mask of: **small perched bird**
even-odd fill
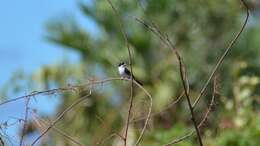
[[[133,80],[137,82],[138,84],[143,85],[140,81],[136,80],[134,76],[132,74],[127,68],[125,63],[123,62],[121,63],[119,63],[118,68],[119,73],[122,78],[132,79],[131,78],[132,75],[133,79]]]

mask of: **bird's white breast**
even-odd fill
[[[125,74],[125,67],[121,66],[119,66],[118,69],[119,73],[121,76]]]

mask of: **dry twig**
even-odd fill
[[[201,91],[200,92],[200,93],[193,104],[192,107],[195,108],[195,107],[204,93],[210,82],[218,69],[223,62],[225,58],[231,50],[231,49],[236,42],[240,36],[244,29],[247,24],[249,16],[249,9],[247,5],[244,0],[239,0],[243,3],[242,4],[246,9],[246,17],[244,22],[241,28],[238,32],[234,38],[229,44],[225,51],[216,64],[210,75],[208,79],[204,85]]]
[[[182,84],[184,88],[185,94],[190,111],[191,115],[192,118],[191,118],[197,134],[200,146],[204,146],[203,145],[200,133],[198,128],[197,125],[194,112],[192,107],[189,95],[189,88],[188,77],[187,77],[185,65],[184,65],[181,57],[175,45],[173,45],[173,44],[168,37],[168,35],[163,34],[160,30],[156,25],[150,26],[143,21],[137,18],[135,19],[142,24],[162,40],[163,43],[171,49],[176,56],[177,60],[179,64],[179,68]]]
[[[117,133],[113,133],[107,137],[100,142],[96,144],[98,145],[102,145],[103,144],[108,140],[116,136],[117,136],[122,139],[124,139],[124,137],[123,137]]]
[[[174,105],[178,103],[183,96],[184,95],[184,91],[182,91],[182,93],[175,99],[171,102],[164,108],[158,112],[154,113],[151,114],[151,117],[157,116],[158,115],[163,114],[163,113]],[[132,120],[131,123],[141,121],[146,119],[146,117],[140,117],[142,118],[137,118]]]
[[[120,80],[131,81],[131,79],[121,78],[117,78],[117,77],[115,78],[109,78],[101,80],[93,80],[90,82],[85,84],[79,85],[70,86],[61,88],[52,89],[50,90],[40,91],[36,93],[31,94],[23,96],[13,99],[8,100],[3,102],[1,105],[12,102],[29,97],[38,95],[51,92],[51,93],[62,92],[70,90],[74,90],[80,88],[88,88],[86,87],[92,86],[98,84],[102,84],[102,85],[107,82],[115,81]],[[65,114],[75,106],[86,98],[87,97],[81,97],[60,114],[45,131],[45,132],[40,135],[32,144],[31,146],[33,145],[55,125],[64,115]],[[142,87],[141,89],[146,93],[148,93],[142,86],[135,82],[134,83],[140,87]],[[150,117],[150,112],[147,115],[147,122]],[[150,105],[149,110],[150,111],[151,111],[152,107]],[[151,103],[150,101],[151,105],[152,105],[152,100]]]
[[[80,146],[84,146],[85,145],[76,140],[72,137],[67,134],[55,126],[53,126],[53,130],[66,138],[75,144]],[[38,123],[44,126],[49,126],[51,123],[45,120],[40,118],[35,112],[31,113],[33,114],[33,117],[36,122],[37,123]]]
[[[5,104],[20,100],[26,98],[34,97],[34,96],[42,94],[51,94],[59,92],[63,92],[68,91],[75,90],[75,89],[80,87],[81,86],[83,87],[83,85],[79,85],[80,86],[69,86],[61,88],[57,88],[48,90],[40,91],[34,91],[31,93],[27,95],[25,95],[15,98],[4,101],[0,103],[0,106]]]
[[[75,101],[60,114],[59,115],[48,127],[45,131],[32,142],[31,146],[32,146],[39,140],[52,128],[53,128],[53,126],[63,118],[65,114],[75,107],[77,105],[86,99],[91,95],[91,89],[89,93],[89,94],[86,95],[80,98],[79,98]]]
[[[210,111],[211,111],[214,104],[215,98],[215,96],[217,92],[217,79],[216,77],[214,78],[213,91],[211,101],[208,108],[207,109],[207,110],[204,115],[202,119],[197,127],[199,128],[203,127],[202,126],[206,121],[209,115]],[[192,136],[195,131],[193,129],[192,131],[179,138],[176,139],[167,144],[164,145],[166,146],[170,146],[178,143],[186,139],[191,136]]]
[[[29,97],[25,99],[25,114],[23,126],[22,133],[20,141],[20,144],[18,145],[22,146],[23,142],[24,134],[25,136],[25,131],[27,126],[28,118],[28,113],[29,107],[30,97]]]
[[[234,40],[232,40],[230,44],[224,53],[221,57],[216,65],[213,70],[208,80],[202,89],[199,96],[197,98],[193,105],[191,105],[191,104],[188,91],[189,91],[189,87],[186,73],[185,72],[185,66],[183,65],[181,57],[178,52],[175,46],[172,44],[167,35],[164,35],[157,26],[153,24],[152,26],[149,25],[143,21],[137,18],[135,18],[139,23],[143,24],[146,28],[152,32],[162,40],[166,46],[171,47],[176,56],[179,63],[180,73],[182,81],[183,86],[185,89],[185,94],[187,98],[188,104],[191,112],[192,118],[193,123],[197,133],[199,141],[201,146],[203,145],[202,142],[198,126],[197,126],[193,110],[196,105],[204,92],[210,81],[213,77],[219,67],[223,61],[226,55],[230,52],[231,48],[239,37],[243,31],[247,23],[249,15],[249,11],[247,6],[244,0],[241,0],[246,9],[247,13],[245,21],[240,30],[235,37]],[[187,134],[190,135],[194,132]],[[181,138],[185,138],[185,136]],[[198,125],[201,126],[201,125],[202,124]]]
[[[112,8],[114,12],[117,16],[119,20],[120,28],[122,34],[123,34],[127,48],[128,52],[128,56],[130,68],[130,71],[132,74],[133,75],[134,73],[132,67],[132,57],[131,53],[130,46],[126,32],[124,31],[123,22],[120,16],[120,15],[110,0],[107,0],[110,5]],[[129,128],[130,120],[131,113],[133,105],[133,76],[132,76],[131,77],[131,84],[130,95],[130,99],[128,111],[126,125],[124,140],[124,146],[128,145],[127,144],[128,128]],[[137,141],[135,145],[138,145],[143,135],[145,130],[150,116],[151,110],[151,108],[150,108],[148,113],[147,120],[146,118],[145,124]],[[147,91],[146,95],[147,94],[150,100],[150,107],[152,107],[152,100],[151,96]],[[137,84],[141,89],[142,87],[144,91],[146,91],[141,85]]]

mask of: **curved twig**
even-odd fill
[[[43,136],[60,120],[65,114],[75,106],[85,99],[86,98],[85,96],[80,98],[71,105],[59,115],[45,131],[38,137],[37,138],[31,145],[32,146]],[[131,81],[131,79],[121,78],[106,78],[108,79],[98,80],[93,80],[90,82],[85,84],[79,85],[70,86],[69,88],[71,88],[75,89],[85,87],[92,86],[96,84],[105,84],[103,83],[119,80]],[[147,94],[148,93],[147,90],[141,86],[136,82],[134,82],[138,87],[142,87],[141,89]],[[59,91],[61,91],[58,89],[63,89],[68,90],[65,88],[57,88],[52,90]],[[29,96],[30,95],[31,97],[31,94],[23,96],[23,98],[19,97],[19,99],[22,99]],[[149,112],[147,116],[147,121],[149,120],[150,114]],[[39,94],[45,93],[48,91],[40,91]],[[13,99],[12,101],[9,102],[13,102]],[[86,95],[89,96],[91,95]],[[151,106],[150,109],[152,108]]]
[[[123,136],[116,134],[118,133],[112,133],[112,134],[108,136],[100,142],[96,144],[99,145],[97,146],[104,144],[105,142],[113,137],[117,136],[122,139],[124,139],[124,137],[121,137]]]
[[[85,145],[76,140],[72,137],[67,134],[55,126],[53,126],[53,130],[59,134],[63,136],[69,140],[73,143],[80,146],[84,146]],[[39,124],[43,124],[44,126],[48,126],[50,123],[51,125],[51,123],[47,121],[42,119],[34,112],[31,114],[33,114],[33,118],[35,118],[34,120],[37,122],[39,122]]]
[[[90,89],[90,93],[80,98],[75,101],[67,108],[60,114],[59,115],[48,127],[45,131],[32,142],[31,146],[32,146],[46,134],[51,128],[63,118],[65,114],[75,107],[77,105],[83,101],[88,97],[91,95],[91,91]]]
[[[49,94],[59,92],[63,92],[68,91],[75,90],[75,88],[79,88],[80,86],[84,86],[82,85],[78,86],[69,86],[61,88],[57,88],[48,90],[40,91],[34,91],[31,93],[27,95],[25,95],[11,99],[4,101],[0,103],[0,106],[5,104],[20,100],[29,97],[27,98],[42,94]]]
[[[197,134],[200,146],[204,146],[203,145],[199,129],[198,130],[197,123],[195,117],[195,116],[190,99],[189,94],[189,84],[187,75],[186,70],[186,68],[178,51],[175,45],[169,39],[167,34],[163,34],[160,30],[156,25],[150,26],[143,21],[137,18],[136,19],[137,21],[142,24],[157,36],[158,36],[163,43],[171,49],[174,54],[175,54],[179,65],[179,70],[183,87],[184,87],[185,94],[189,108],[191,115],[191,119],[192,121]]]
[[[178,51],[176,47],[170,40],[167,34],[163,34],[157,26],[153,23],[153,26],[150,26],[143,21],[137,18],[135,18],[138,22],[142,24],[149,30],[153,33],[160,38],[160,39],[165,45],[169,47],[176,56],[179,66],[179,70],[183,87],[184,87],[185,94],[189,108],[191,115],[192,118],[191,119],[192,121],[197,134],[200,146],[204,146],[203,145],[199,129],[198,130],[197,123],[195,117],[195,116],[191,103],[189,95],[189,84],[187,75],[186,70],[186,68]]]
[[[124,80],[124,79],[116,77],[111,77],[106,79],[100,80],[91,80],[87,83],[78,85],[69,85],[65,87],[51,89],[47,90],[39,91],[33,91],[32,93],[18,97],[4,101],[0,103],[0,106],[5,104],[13,102],[24,99],[25,98],[30,97],[34,97],[38,95],[47,94],[52,94],[60,92],[73,91],[78,90],[76,89],[84,88],[90,86],[94,84],[102,84],[106,82],[109,82],[115,80]]]
[[[175,99],[171,102],[164,108],[158,112],[154,113],[151,114],[151,118],[152,117],[159,115],[163,113],[174,105],[177,104],[184,95],[184,91],[182,91],[182,93]],[[145,117],[140,117],[142,118],[137,118],[132,120],[131,123],[132,123],[144,120],[147,118]]]
[[[192,107],[195,108],[195,107],[204,93],[210,82],[218,69],[223,62],[225,58],[231,50],[231,49],[236,42],[243,31],[245,27],[247,24],[249,16],[249,9],[247,5],[244,0],[240,0],[245,8],[246,8],[246,17],[244,22],[241,28],[238,33],[237,33],[235,37],[230,43],[225,51],[216,64],[210,75],[208,79],[204,85],[201,91],[200,92],[200,93],[193,104]]]
[[[165,146],[170,146],[178,143],[186,139],[191,136],[192,136],[195,131],[196,130],[193,130],[187,134],[185,134],[185,135],[181,137],[176,139],[169,143],[164,145]]]
[[[153,105],[152,98],[152,97],[149,93],[143,86],[136,82],[135,82],[138,87],[142,89],[149,98],[150,102],[150,104],[146,120],[145,119],[145,123],[140,135],[139,136],[135,144],[135,146],[137,146],[140,142],[142,138],[146,128],[151,114],[152,108],[152,103]]]
[[[126,146],[127,142],[128,131],[130,119],[131,112],[133,105],[133,76],[132,76],[134,73],[132,67],[132,57],[131,53],[130,46],[126,32],[124,31],[123,22],[120,15],[110,0],[107,0],[107,1],[113,10],[114,12],[117,16],[119,20],[120,30],[124,38],[127,48],[128,53],[128,57],[130,68],[130,72],[132,73],[131,75],[131,79],[130,96],[130,101],[128,111],[126,123],[126,126],[124,140],[124,145]]]
[[[213,87],[213,91],[211,101],[208,108],[203,117],[203,119],[202,119],[197,127],[200,128],[201,128],[203,124],[204,124],[208,117],[210,112],[211,112],[212,108],[214,104],[215,98],[215,96],[217,92],[217,80],[215,76]],[[178,143],[186,139],[194,134],[195,130],[192,130],[192,131],[179,138],[176,139],[167,144],[163,145],[166,146],[170,146]]]

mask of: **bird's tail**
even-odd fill
[[[142,86],[143,86],[143,83],[142,83],[138,80],[134,78],[135,81]]]

